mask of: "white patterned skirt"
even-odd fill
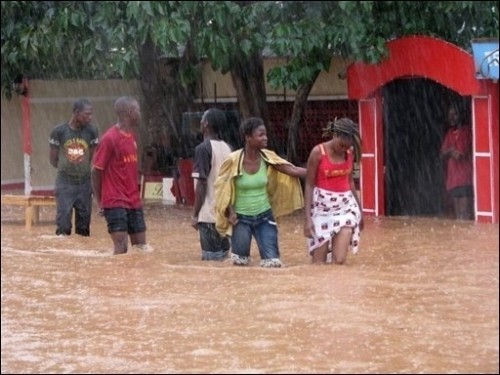
[[[342,192],[334,192],[316,187],[313,189],[313,197],[311,211],[311,215],[314,226],[315,232],[314,236],[308,240],[308,249],[310,255],[317,248],[330,241],[343,228],[353,228],[353,233],[351,239],[350,246],[352,253],[356,254],[359,249],[360,230],[359,225],[361,218],[361,213],[360,208],[352,191]]]

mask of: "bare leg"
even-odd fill
[[[134,245],[142,245],[146,244],[146,236],[145,232],[141,232],[139,233],[135,233],[130,235],[131,244]]]
[[[468,220],[471,218],[470,209],[469,210],[470,206],[469,198],[467,197],[461,197],[457,198],[454,198],[455,209],[456,219],[459,220]]]
[[[149,253],[153,251],[153,249],[150,245],[146,244],[146,237],[145,232],[141,232],[139,233],[131,234],[130,237],[132,245],[137,250],[142,253]]]
[[[114,255],[127,253],[128,247],[128,233],[126,232],[114,232],[110,234],[114,244]]]
[[[467,197],[467,207],[468,217],[470,220],[474,220],[475,219],[474,210],[474,198],[472,197]]]
[[[345,227],[346,228],[342,228],[338,234],[334,236],[333,241],[333,248],[334,262],[337,264],[344,264],[346,259],[352,236],[353,230],[354,229]]]
[[[326,263],[327,258],[328,246],[328,242],[327,242],[320,247],[315,249],[312,253],[312,262],[313,264],[317,264]]]
[[[459,220],[460,216],[460,211],[459,198],[455,198],[454,196],[453,201],[454,207],[455,219],[458,220]]]
[[[462,215],[463,220],[469,220],[473,219],[472,210],[472,199],[468,196],[460,198],[460,203]]]

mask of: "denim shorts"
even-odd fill
[[[198,222],[198,228],[200,241],[202,253],[202,260],[224,260],[228,254],[230,246],[229,239],[220,235],[216,228],[214,223]]]
[[[269,210],[255,216],[250,216],[238,214],[238,222],[233,228],[233,232],[231,238],[231,243],[232,253],[244,257],[250,257],[252,235],[255,238],[259,251],[261,259],[273,259],[280,258],[278,243],[278,234],[277,225],[271,210]]]
[[[146,231],[146,227],[144,217],[143,209],[109,208],[104,208],[104,217],[106,218],[108,229],[108,233],[119,232],[126,232],[129,234],[141,233]]]
[[[459,186],[452,189],[449,192],[451,196],[456,198],[467,197],[472,197],[473,193],[471,185],[466,185],[462,186]]]

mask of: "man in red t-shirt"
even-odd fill
[[[446,190],[453,200],[456,219],[461,220],[467,220],[472,219],[471,204],[473,195],[472,190],[472,139],[471,128],[465,125],[457,108],[451,106],[448,112],[448,116],[449,128],[445,136],[441,149],[441,156],[446,163],[446,169],[447,173],[446,180]]]
[[[94,155],[91,175],[93,191],[101,212],[106,219],[109,232],[114,244],[114,254],[122,254],[128,251],[128,235],[132,244],[144,253],[152,250],[146,243],[146,228],[142,203],[138,183],[138,161],[135,128],[139,125],[141,117],[139,102],[133,97],[120,97],[115,102],[114,108],[119,121],[104,133]]]

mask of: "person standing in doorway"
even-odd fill
[[[220,235],[216,229],[215,224],[215,180],[220,170],[220,166],[229,153],[232,151],[230,146],[225,142],[219,138],[220,131],[227,126],[227,120],[224,112],[215,108],[211,108],[204,112],[200,122],[200,128],[204,141],[195,148],[194,161],[192,176],[195,180],[195,197],[193,215],[191,220],[191,224],[194,229],[198,230],[202,253],[201,260],[221,260],[225,259],[229,251],[230,245],[228,238]]]
[[[360,161],[361,143],[358,127],[353,121],[347,118],[343,118],[329,122],[323,132],[323,137],[330,137],[328,141],[317,145],[311,150],[307,164],[307,174],[305,186],[305,217],[304,234],[308,239],[308,249],[314,264],[326,263],[330,257],[333,264],[344,264],[350,247],[354,254],[358,251],[360,232],[363,226],[361,207],[353,178],[353,169],[354,161]]]
[[[232,152],[223,163],[218,177],[216,181],[216,227],[220,234],[231,237],[231,258],[234,265],[244,266],[250,264],[251,239],[255,237],[261,258],[260,267],[282,267],[278,243],[278,234],[277,223],[275,219],[299,209],[303,207],[303,195],[299,177],[306,177],[306,169],[292,164],[279,156],[273,151],[267,149],[267,132],[263,119],[256,117],[251,117],[241,123],[240,132],[245,143],[243,148]]]
[[[472,180],[473,171],[472,164],[472,137],[471,128],[464,121],[457,107],[452,105],[448,111],[448,129],[445,135],[441,148],[441,156],[446,164],[446,188],[447,192],[453,201],[455,217],[458,220],[468,220],[472,219],[472,199],[473,195]]]
[[[142,200],[140,194],[138,176],[138,157],[135,128],[140,125],[141,115],[139,102],[133,97],[124,96],[115,100],[114,109],[118,120],[116,124],[107,130],[103,135],[100,143],[95,152],[91,176],[94,195],[99,206],[101,214],[106,218],[108,230],[114,245],[114,255],[127,253],[129,235],[131,244],[141,252],[148,252],[152,250],[146,243],[146,228]]]
[[[97,127],[92,124],[92,107],[89,100],[83,98],[75,101],[73,105],[73,113],[70,120],[56,126],[50,133],[49,140],[50,149],[49,156],[50,164],[58,170],[55,184],[56,210],[56,235],[70,235],[72,231],[72,215],[74,209],[75,215],[75,233],[82,236],[90,236],[90,230],[92,202],[92,194],[90,173],[92,156],[99,140]]]

